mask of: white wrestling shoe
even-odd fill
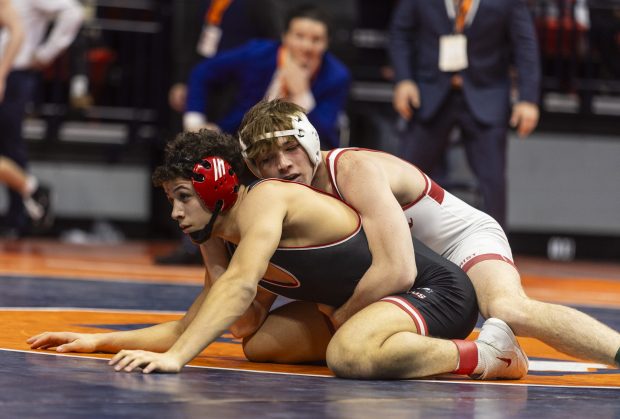
[[[481,373],[469,375],[471,378],[483,380],[486,379],[519,379],[525,376],[528,372],[529,362],[527,357],[521,348],[514,334],[508,325],[502,320],[495,318],[489,318],[484,323],[482,327],[478,338],[475,342],[478,348],[479,365],[483,368]]]

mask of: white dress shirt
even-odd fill
[[[18,70],[32,68],[33,59],[42,64],[47,64],[54,60],[59,54],[73,42],[80,28],[83,18],[83,9],[76,0],[13,0],[13,5],[22,21],[25,32],[25,38],[21,48],[13,64],[13,69]],[[7,34],[3,33],[0,39],[1,52],[7,40]],[[54,25],[48,37],[44,39],[45,35],[50,24]]]

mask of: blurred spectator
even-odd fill
[[[237,47],[254,38],[276,39],[282,31],[284,21],[281,10],[276,0],[226,0],[198,1],[176,0],[172,2],[172,85],[169,90],[168,101],[171,108],[178,113],[184,113],[187,96],[187,86],[185,82],[190,74],[190,70],[203,59],[209,59],[224,51]],[[199,248],[183,235],[179,246],[168,254],[156,257],[155,262],[159,264],[185,264],[202,263]],[[234,82],[213,86],[212,93],[213,100],[210,101],[207,112],[215,118],[219,118],[231,104],[238,89]],[[168,201],[162,198],[159,202],[154,202],[154,216],[162,216],[167,224],[171,226]],[[181,119],[174,116],[171,129],[176,133],[182,129]],[[175,224],[172,230],[176,236],[180,232]],[[161,191],[155,191],[158,197]]]
[[[284,98],[301,106],[308,111],[308,117],[316,128],[326,148],[338,147],[337,120],[347,100],[350,77],[349,72],[343,64],[327,51],[329,31],[327,16],[322,10],[312,6],[301,6],[290,11],[286,20],[286,28],[281,41],[254,40],[234,49],[202,62],[194,69],[190,78],[187,107],[184,117],[184,128],[193,130],[204,127],[219,129],[234,135],[244,114],[256,103],[262,99]],[[212,86],[232,81],[238,84],[239,91],[232,108],[225,116],[209,123],[204,111],[212,98]]]
[[[49,188],[41,184],[35,176],[26,174],[14,161],[0,155],[0,182],[6,185],[21,196],[25,209],[35,228],[39,229],[44,228],[49,228],[53,220],[53,215],[51,211],[51,201]]]
[[[508,123],[516,129],[520,137],[528,136],[537,125],[539,115],[540,65],[538,48],[532,18],[523,0],[401,0],[394,12],[391,25],[390,55],[394,66],[396,83],[393,106],[405,120],[413,120],[405,135],[405,157],[431,176],[447,150],[453,128],[459,127],[469,164],[477,178],[483,201],[483,209],[504,226],[506,214],[506,151]],[[518,96],[510,115],[511,69],[514,64]]]
[[[172,16],[173,20],[172,29],[172,84],[169,94],[169,105],[177,112],[184,112],[187,95],[186,81],[192,67],[199,63],[201,59],[213,57],[218,53],[234,48],[254,38],[277,38],[283,25],[282,19],[273,0],[216,0],[203,2],[199,1],[175,0],[173,4]]]
[[[2,54],[0,60],[0,102],[3,102],[6,86],[6,80],[13,64],[15,58],[22,44],[24,37],[24,30],[21,21],[12,5],[10,0],[0,0],[0,26],[3,30],[3,35]]]
[[[22,169],[27,170],[27,149],[22,137],[22,124],[25,114],[26,105],[33,99],[37,80],[37,72],[52,62],[73,41],[79,30],[83,16],[82,7],[74,0],[21,0],[14,2],[14,6],[26,30],[23,44],[16,57],[7,79],[4,99],[0,106],[0,153],[15,161]],[[12,190],[9,194],[9,208],[5,221],[11,235],[19,236],[25,233],[28,226],[28,219],[20,194]],[[3,35],[2,43],[4,51],[7,40]],[[49,25],[53,26],[48,35]]]

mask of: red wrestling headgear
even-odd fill
[[[230,209],[236,201],[238,196],[239,182],[237,176],[229,163],[220,157],[212,156],[202,158],[199,162],[195,164],[192,170],[192,183],[196,192],[206,207],[213,213],[221,211],[223,213]]]
[[[239,185],[238,179],[234,171],[229,163],[220,157],[211,156],[202,158],[199,162],[194,164],[192,171],[191,178],[192,184],[196,192],[208,210],[212,212],[212,216],[209,222],[203,229],[189,234],[191,238],[196,244],[201,244],[210,238],[216,220],[219,214],[225,212],[231,208],[237,200]]]

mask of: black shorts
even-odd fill
[[[442,257],[418,241],[414,240],[416,262],[418,273],[414,285],[408,292],[387,297],[381,300],[395,304],[410,315],[421,335],[453,339],[462,339],[468,336],[476,325],[478,314],[478,307],[475,292],[472,284],[466,273],[453,263]]]

